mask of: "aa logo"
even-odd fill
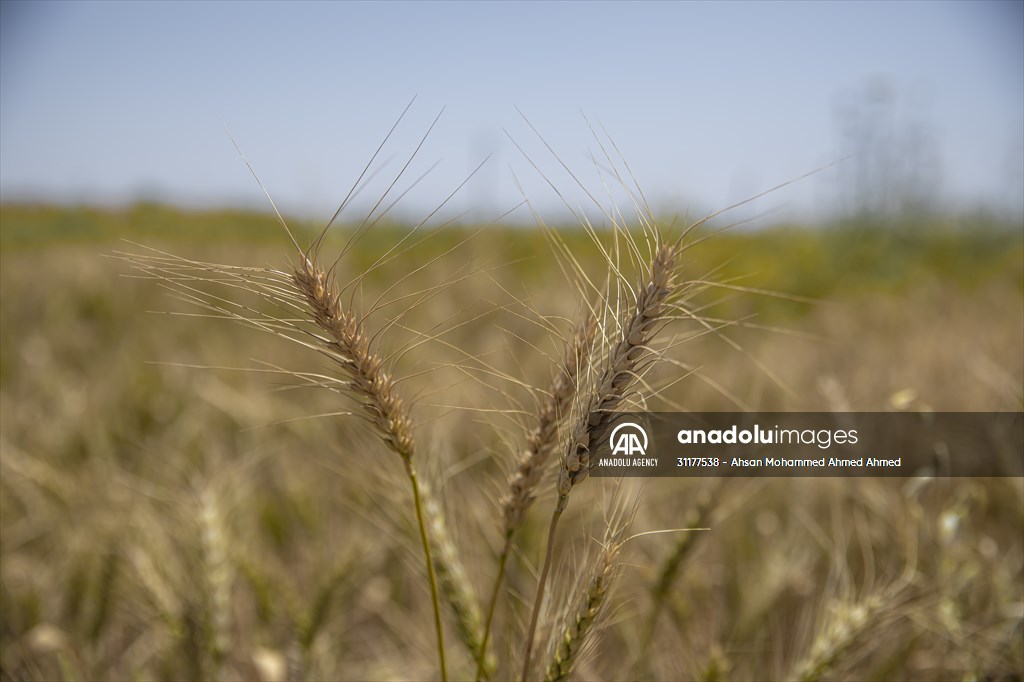
[[[645,455],[648,444],[648,435],[642,427],[635,423],[625,422],[615,427],[610,436],[609,445],[612,451],[612,455],[639,456]]]

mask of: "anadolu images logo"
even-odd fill
[[[625,422],[614,428],[609,439],[609,445],[612,451],[611,455],[640,456],[645,456],[648,445],[648,436],[646,432],[640,425],[630,422]]]

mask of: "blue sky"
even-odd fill
[[[916,162],[933,199],[955,208],[979,206],[1024,212],[1024,14],[1021,3],[336,3],[4,3],[0,23],[0,179],[4,201],[30,198],[65,202],[118,203],[147,197],[199,206],[265,206],[265,201],[221,126],[225,123],[281,208],[294,214],[328,216],[410,98],[418,99],[381,159],[389,161],[363,197],[380,192],[442,107],[446,110],[408,174],[409,181],[438,164],[402,201],[402,216],[427,212],[489,154],[491,160],[450,205],[446,214],[495,215],[519,203],[521,189],[542,212],[553,212],[559,201],[507,138],[506,130],[574,202],[583,197],[515,110],[518,106],[590,190],[603,194],[602,175],[590,158],[600,152],[580,112],[607,129],[654,205],[666,209],[713,210],[839,159],[853,149],[840,132],[838,110],[864,102],[872,82],[888,88],[888,123],[897,141],[916,130],[927,151]],[[847,162],[769,196],[749,211],[812,219],[833,209],[849,190],[846,179],[857,162]]]

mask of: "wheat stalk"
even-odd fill
[[[557,524],[568,503],[569,496],[574,486],[584,481],[595,463],[590,454],[597,448],[596,434],[611,421],[612,415],[630,395],[635,380],[644,370],[650,350],[649,344],[656,330],[665,320],[670,309],[670,300],[676,292],[676,263],[681,241],[667,242],[655,233],[655,245],[646,281],[640,284],[635,302],[622,321],[619,332],[601,366],[591,391],[581,402],[581,409],[571,428],[562,459],[557,487],[558,497],[550,522],[545,557],[534,601],[523,660],[522,679],[528,674],[537,622],[551,561]]]
[[[305,299],[316,325],[328,334],[319,338],[322,348],[340,367],[349,380],[348,389],[362,406],[365,414],[384,443],[400,457],[412,489],[417,520],[430,586],[442,679],[447,681],[447,673],[437,580],[424,514],[424,503],[413,460],[416,445],[412,435],[412,421],[401,398],[397,394],[392,376],[384,368],[381,356],[373,352],[361,318],[342,307],[334,278],[320,267],[311,253],[307,253],[293,272],[293,282]]]
[[[588,362],[597,328],[597,318],[590,314],[577,328],[571,340],[566,345],[563,361],[537,414],[535,427],[528,433],[526,445],[508,482],[508,489],[502,501],[502,527],[504,543],[498,559],[498,571],[492,587],[484,630],[482,652],[486,651],[498,597],[504,577],[507,561],[511,552],[513,536],[523,522],[526,512],[535,499],[535,489],[540,480],[544,466],[555,446],[559,424],[571,408],[572,400],[576,393],[580,372]],[[480,680],[485,673],[484,659],[482,653],[478,660],[476,679]]]
[[[329,272],[320,265],[317,255],[323,233],[307,251],[302,251],[280,213],[277,219],[299,253],[300,261],[289,272],[197,262],[159,252],[154,256],[137,256],[132,259],[139,268],[164,282],[188,300],[212,311],[216,317],[238,321],[317,350],[334,362],[341,371],[341,378],[303,373],[289,373],[313,385],[327,387],[351,397],[362,409],[362,414],[385,445],[399,456],[413,492],[413,500],[430,588],[442,679],[447,679],[439,596],[420,485],[413,459],[416,451],[411,418],[407,406],[396,389],[396,381],[386,368],[384,359],[375,349],[363,317],[343,305],[333,267]],[[258,295],[267,302],[288,312],[286,317],[267,314],[202,290],[198,284],[215,282]],[[312,332],[301,323],[310,321],[320,331]]]

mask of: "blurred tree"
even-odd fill
[[[876,223],[897,219],[903,222],[924,217],[938,208],[941,167],[937,143],[927,119],[927,97],[923,86],[900,94],[886,76],[876,75],[868,78],[858,88],[841,94],[837,99],[835,114],[841,155],[851,157],[840,166],[839,205],[844,217],[855,221]]]

